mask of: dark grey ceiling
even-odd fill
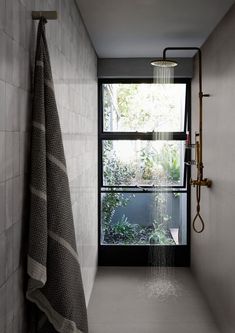
[[[161,56],[163,48],[169,46],[195,46],[200,47],[235,1],[235,0],[77,0],[78,5],[89,34],[99,57],[156,57]],[[190,54],[177,54],[179,56],[190,56]]]

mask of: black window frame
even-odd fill
[[[98,265],[118,266],[122,265],[135,266],[142,266],[152,265],[149,261],[149,254],[153,246],[160,255],[169,253],[170,258],[175,257],[174,263],[165,261],[164,266],[190,266],[190,197],[190,187],[189,182],[191,175],[191,168],[185,164],[184,171],[184,177],[182,185],[175,186],[171,185],[155,186],[154,187],[146,185],[140,187],[119,185],[112,186],[103,184],[103,169],[102,161],[103,147],[102,142],[106,140],[151,140],[164,139],[169,140],[169,133],[172,135],[170,140],[174,140],[185,141],[187,136],[187,131],[191,132],[191,80],[186,78],[179,79],[175,79],[174,83],[182,83],[186,84],[185,119],[183,132],[154,132],[139,132],[105,132],[103,126],[103,84],[114,83],[153,83],[153,80],[148,78],[136,79],[116,78],[98,79]],[[101,244],[101,193],[120,192],[129,193],[143,193],[143,191],[152,192],[172,192],[187,193],[187,245],[172,245],[168,246],[150,245],[111,245]],[[185,160],[190,159],[190,151],[186,151]]]

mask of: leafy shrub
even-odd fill
[[[150,243],[150,244],[165,245],[173,245],[175,244],[173,239],[170,236],[169,231],[163,223],[157,224],[156,220],[155,222],[154,220],[154,229],[149,239]]]
[[[161,164],[166,172],[167,176],[167,178],[173,182],[178,182],[180,179],[180,158],[177,150],[175,146],[173,145],[169,145],[171,146],[164,146],[161,157]]]
[[[119,244],[132,245],[147,244],[149,243],[149,239],[153,228],[148,226],[148,227],[141,226],[137,224],[133,224],[128,222],[128,219],[124,214],[121,219],[121,220],[116,223],[112,223],[107,226],[104,238],[104,243],[107,244]]]
[[[121,244],[119,243],[125,244],[129,244],[134,242],[135,241],[136,231],[135,225],[129,223],[127,218],[124,214],[121,219],[121,220],[114,224],[109,224],[108,229],[107,227],[104,239],[104,242],[110,244]]]

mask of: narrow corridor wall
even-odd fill
[[[235,43],[234,35],[235,26],[235,6],[233,6],[202,47],[203,75],[203,92],[212,95],[204,100],[203,128],[204,132],[204,169],[205,177],[212,179],[213,185],[211,189],[202,189],[202,215],[205,221],[205,231],[201,234],[192,233],[192,268],[208,300],[217,320],[220,324],[222,333],[230,333],[235,332],[235,285],[234,281],[235,271],[235,263],[234,259],[235,247],[235,137]],[[198,76],[193,79],[192,94],[192,107],[193,125],[194,131],[198,126]],[[195,199],[195,190],[192,188],[192,218],[194,217],[196,204]]]

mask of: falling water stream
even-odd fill
[[[175,298],[181,295],[182,288],[181,283],[177,280],[174,267],[175,260],[173,252],[170,249],[171,245],[166,246],[159,244],[159,245],[150,246],[149,253],[149,259],[150,269],[142,290],[148,298],[158,298],[161,302],[173,297]],[[159,194],[156,189],[152,194],[154,197],[153,203],[157,196],[161,194],[162,200],[158,200],[157,204],[153,205],[152,212],[153,219],[158,219],[158,223],[164,223],[163,219],[166,214],[166,201],[168,201],[168,205],[172,206],[172,197],[169,196],[167,192],[162,192]],[[154,83],[161,84],[166,84],[173,83],[174,79],[174,67],[166,68],[168,67],[154,67]],[[164,179],[160,179],[161,185],[167,185],[167,183],[164,184]],[[170,136],[166,139],[171,140]]]
[[[174,67],[166,67],[154,66],[153,73],[153,82],[157,84],[166,84],[173,83],[174,81]]]

